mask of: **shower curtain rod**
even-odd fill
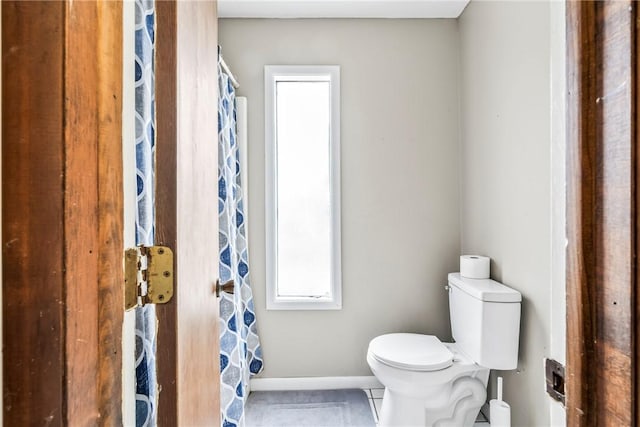
[[[226,74],[228,75],[234,88],[239,88],[239,84],[234,75],[233,75],[221,54],[219,56],[221,65]]]

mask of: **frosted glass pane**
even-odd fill
[[[276,155],[277,223],[276,227],[277,249],[277,296],[331,296],[331,261],[330,150],[330,82],[278,81],[276,85]]]

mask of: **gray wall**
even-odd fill
[[[550,338],[551,240],[551,136],[550,63],[550,8],[547,2],[485,2],[471,1],[459,21],[461,52],[461,126],[462,252],[480,253],[492,257],[492,277],[519,290],[523,295],[519,367],[517,371],[499,373],[505,377],[505,397],[512,406],[513,425],[549,425],[549,405],[544,389],[543,357],[548,354]]]
[[[368,341],[379,334],[398,331],[434,334],[445,340],[450,338],[446,295],[443,289],[447,272],[457,271],[460,248],[459,217],[458,52],[458,33],[456,20],[299,20],[221,19],[219,37],[225,59],[242,85],[237,94],[248,97],[250,262],[254,295],[265,360],[264,377],[371,375],[365,360]],[[264,102],[263,67],[267,64],[336,64],[341,66],[342,223],[343,309],[339,311],[265,311],[264,144]]]

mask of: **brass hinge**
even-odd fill
[[[171,300],[174,290],[173,252],[170,248],[162,246],[147,247],[141,246],[136,248],[130,248],[125,251],[125,311],[146,304],[164,304]]]

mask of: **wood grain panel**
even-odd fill
[[[156,93],[158,129],[157,142],[156,242],[172,246],[176,255],[176,290],[172,302],[157,307],[159,323],[157,360],[160,391],[158,421],[160,426],[219,425],[219,384],[218,303],[211,289],[218,275],[217,176],[217,12],[215,2],[168,2],[157,2]]]
[[[3,419],[5,425],[38,425],[49,419],[51,427],[63,424],[64,334],[63,209],[63,79],[64,3],[6,1],[2,3],[2,181],[3,325],[3,390],[4,396]]]
[[[3,34],[3,61],[3,232],[3,266],[5,281],[3,303],[5,357],[3,365],[5,402],[4,421],[8,425],[121,425],[121,346],[123,294],[122,255],[123,251],[122,126],[122,10],[119,2],[6,2],[2,4]],[[12,240],[20,250],[12,250]]]
[[[634,13],[634,19],[636,23],[636,27],[634,41],[635,66],[634,81],[634,90],[632,104],[635,119],[632,123],[632,128],[634,157],[635,179],[634,183],[635,201],[635,214],[633,223],[635,239],[635,261],[633,265],[636,283],[635,284],[635,308],[634,312],[635,320],[631,328],[634,339],[634,343],[632,359],[632,364],[635,374],[635,380],[632,400],[633,398],[635,416],[634,417],[636,424],[640,423],[640,328],[637,324],[640,319],[640,292],[638,283],[640,276],[640,181],[640,153],[638,149],[640,142],[640,135],[638,123],[640,123],[640,82],[637,80],[640,79],[640,14],[637,9]]]
[[[95,47],[98,39],[96,32],[91,30],[87,26],[95,23],[95,6],[89,2],[66,5],[65,75],[64,124],[65,151],[64,222],[65,229],[72,230],[81,238],[65,239],[64,251],[66,274],[65,283],[66,305],[66,351],[67,415],[69,422],[80,425],[96,424],[99,415],[90,411],[98,408],[98,398],[95,368],[98,364],[98,311],[83,308],[97,306],[98,292],[94,284],[98,276],[98,219],[96,215],[87,215],[87,210],[97,209],[98,200],[98,167],[97,162],[98,128],[97,115],[98,93],[85,91],[86,79],[97,78],[97,64],[95,58],[87,59],[85,43]]]
[[[176,201],[176,157],[177,141],[176,130],[177,110],[176,97],[177,93],[176,66],[176,36],[177,26],[175,1],[156,2],[156,56],[155,60],[157,133],[156,143],[156,221],[155,240],[157,244],[172,247],[177,254]],[[177,305],[175,301],[179,296],[174,296],[172,303],[156,306],[158,321],[157,352],[156,356],[158,380],[160,391],[158,399],[158,422],[160,427],[178,425],[177,412],[177,372],[176,327]],[[174,266],[176,282],[180,281],[180,273]]]
[[[121,425],[121,389],[122,367],[120,354],[123,316],[122,262],[123,244],[122,123],[122,8],[119,2],[67,2],[65,60],[65,184],[64,199],[65,229],[70,233],[65,240],[67,331],[66,345],[67,419],[70,425]]]
[[[124,247],[124,198],[122,136],[123,70],[123,12],[121,2],[99,1],[97,5],[98,26],[91,30],[98,33],[97,56],[98,99],[97,104],[98,136],[97,157],[98,179],[98,245],[99,249],[98,266],[98,375],[97,382],[98,386],[99,424],[103,426],[122,426],[122,348],[124,292],[123,286],[124,280],[122,256]]]
[[[633,267],[636,254],[636,134],[635,119],[637,99],[636,64],[636,5],[629,1],[606,1],[602,2],[569,2],[567,23],[569,90],[567,226],[569,241],[567,260],[567,418],[569,425],[636,425],[636,414],[633,398],[636,392],[635,334],[636,310],[636,271]]]
[[[568,425],[586,425],[593,417],[592,411],[595,406],[595,385],[589,381],[589,368],[595,365],[595,349],[592,344],[595,337],[595,295],[591,286],[592,268],[596,258],[594,237],[591,232],[596,224],[592,209],[582,207],[595,205],[595,170],[591,163],[596,156],[595,149],[588,142],[595,139],[595,127],[582,125],[594,115],[595,104],[587,101],[595,99],[595,83],[583,77],[595,63],[596,52],[590,47],[594,38],[594,10],[581,2],[567,2],[567,29],[568,117],[567,130],[568,136],[567,159],[567,236],[570,243],[567,252],[567,329],[566,404]]]
[[[219,425],[219,379],[218,302],[212,290],[218,274],[217,156],[217,4],[213,2],[178,2],[177,11],[177,190],[177,245],[178,249],[177,268],[179,273],[177,306],[178,418],[181,425]]]
[[[596,262],[597,306],[597,361],[604,368],[597,371],[597,394],[602,410],[597,410],[598,425],[608,426],[634,425],[634,413],[631,400],[634,388],[631,361],[633,348],[632,325],[635,319],[631,316],[634,298],[635,278],[631,268],[634,257],[634,229],[632,222],[634,203],[632,173],[633,140],[632,133],[633,110],[631,106],[634,87],[634,70],[631,63],[634,26],[629,2],[610,2],[596,5],[600,25],[597,32],[597,39],[600,45],[599,53],[602,57],[598,75],[597,124],[600,139],[598,162],[598,202],[596,206],[597,221],[596,232],[601,256]]]

